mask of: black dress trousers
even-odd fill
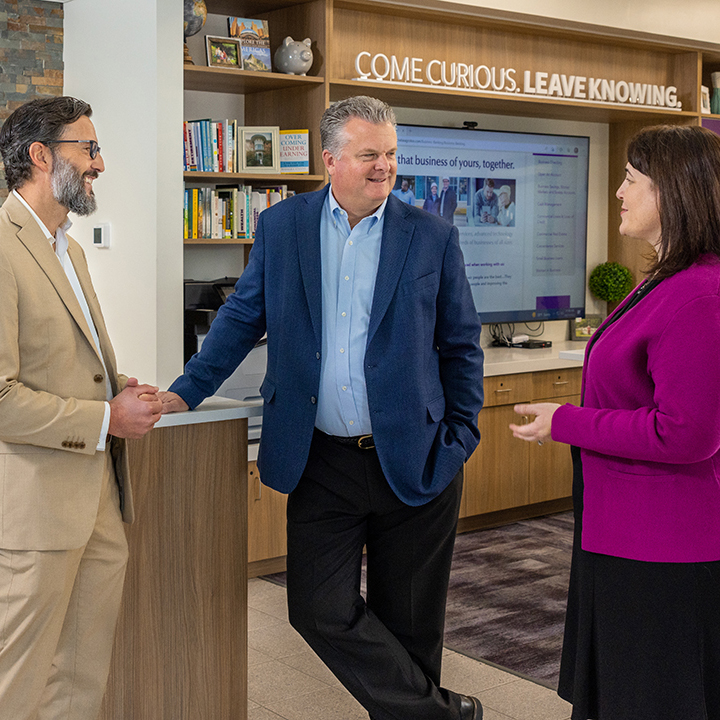
[[[288,528],[287,586],[290,622],[349,691],[366,708],[374,720],[457,720],[460,716],[460,697],[439,687],[446,598],[462,488],[462,471],[436,499],[420,507],[407,506],[393,493],[382,472],[376,452],[344,444],[316,431],[303,477],[289,497],[287,510]],[[367,546],[367,591],[365,600],[360,591],[363,546]]]

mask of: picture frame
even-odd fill
[[[280,173],[280,153],[279,126],[245,126],[241,128],[240,142],[242,170],[263,173]]]
[[[711,114],[711,107],[709,87],[703,85],[701,88],[701,113],[706,114]]]
[[[242,69],[242,60],[240,39],[236,38],[206,35],[206,55],[208,67],[234,69]]]
[[[604,319],[601,315],[593,314],[589,314],[582,318],[573,318],[571,321],[571,340],[587,342],[593,335]]]

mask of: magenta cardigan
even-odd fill
[[[552,439],[571,444],[582,448],[584,487],[582,548],[588,551],[632,559],[657,562],[700,562],[720,560],[720,262],[715,256],[705,256],[695,265],[665,280],[592,342],[583,375],[583,408],[565,404],[553,415]]]

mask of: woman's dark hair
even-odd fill
[[[628,162],[637,170],[650,178],[657,189],[661,229],[661,236],[657,259],[649,269],[649,273],[661,278],[667,277],[691,266],[703,254],[710,253],[720,257],[720,136],[702,127],[662,125],[643,129],[630,140],[627,153]]]
[[[29,153],[29,147],[34,142],[48,143],[60,139],[66,126],[85,116],[90,117],[93,111],[88,103],[68,96],[47,99],[37,99],[20,106],[6,119],[0,131],[0,152],[3,158],[8,188],[12,190],[20,187],[31,178],[33,165]]]

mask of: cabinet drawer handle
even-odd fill
[[[497,393],[501,393],[512,392],[512,388],[508,388],[506,389],[496,389],[495,392]]]
[[[556,385],[565,385],[569,383],[569,381],[557,381],[552,384]]]

